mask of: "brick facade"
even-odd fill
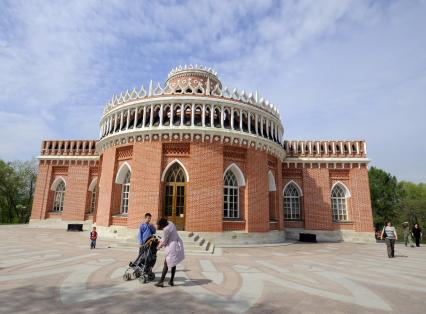
[[[124,93],[112,99],[106,106],[101,119],[99,140],[43,141],[31,219],[38,220],[57,218],[67,221],[91,220],[101,227],[118,226],[134,229],[138,227],[146,212],[150,212],[154,222],[164,215],[166,206],[172,214],[168,218],[175,221],[179,228],[199,232],[226,232],[284,234],[275,232],[290,229],[302,229],[329,232],[349,231],[364,233],[373,231],[372,213],[368,180],[366,145],[364,141],[283,141],[283,128],[277,108],[256,94],[223,88],[216,72],[205,67],[191,66],[173,70],[169,75],[164,88],[160,86]],[[284,219],[284,188],[290,182],[297,184],[299,190],[300,220]],[[238,215],[224,218],[224,198],[236,201],[236,196],[224,194],[224,176],[227,169],[231,170],[238,182],[238,187],[231,187],[232,193],[238,191]],[[344,188],[347,219],[333,218],[331,191],[335,184]],[[57,180],[63,180],[66,184],[63,211],[52,212]],[[166,172],[175,169],[185,174],[175,182],[164,182]],[[124,179],[130,170],[128,206],[123,206]],[[93,213],[89,213],[92,197],[89,187],[93,181],[96,186],[96,207]],[[182,213],[176,214],[178,208],[183,208]],[[173,167],[174,162],[179,168]]]
[[[178,160],[188,174],[186,185],[184,222],[186,230],[202,232],[238,231],[253,232],[265,232],[290,228],[303,228],[311,230],[352,230],[362,232],[369,232],[373,230],[367,168],[361,167],[346,169],[344,165],[331,169],[318,165],[288,167],[264,151],[219,143],[187,142],[182,147],[181,142],[170,142],[152,141],[114,147],[104,151],[97,166],[93,167],[88,164],[73,164],[57,166],[40,163],[32,213],[32,219],[61,218],[65,220],[77,220],[94,219],[98,226],[126,226],[130,228],[137,228],[146,212],[151,212],[154,222],[163,216],[165,185],[161,178],[166,168]],[[240,206],[240,219],[223,219],[223,185],[224,171],[233,163],[242,171],[246,185],[239,188]],[[339,181],[347,186],[352,196],[348,199],[348,222],[333,223],[330,194],[332,185]],[[296,221],[284,221],[283,200],[283,189],[292,180],[301,188],[303,195],[300,200],[301,219]],[[124,163],[128,164],[131,170],[131,180],[128,215],[120,215],[122,185],[116,183],[117,172]],[[54,193],[50,188],[53,182],[59,175],[67,181],[63,213],[52,213]],[[91,181],[98,177],[96,209],[92,216],[87,214],[92,195],[88,190]],[[273,174],[277,191],[269,191],[268,171]]]

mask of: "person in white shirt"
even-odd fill
[[[383,229],[381,234],[381,238],[382,240],[385,235],[385,241],[386,241],[388,257],[390,258],[394,258],[394,248],[395,242],[397,239],[397,234],[395,229],[396,228],[391,225],[391,222],[387,222],[386,226]]]

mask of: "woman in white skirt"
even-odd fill
[[[177,232],[176,226],[165,218],[161,218],[158,223],[160,230],[163,230],[163,237],[160,243],[159,248],[164,247],[166,255],[162,275],[160,281],[155,285],[159,287],[164,287],[164,281],[169,268],[171,268],[171,277],[169,281],[169,286],[174,286],[174,278],[176,270],[176,265],[181,262],[184,258],[184,252],[183,241],[179,236]]]

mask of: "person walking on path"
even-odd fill
[[[404,241],[406,247],[407,247],[409,243],[410,247],[414,247],[414,245],[412,241],[412,236],[411,231],[409,227],[409,223],[408,222],[404,222],[402,225],[403,229]]]
[[[381,234],[381,238],[382,240],[384,235],[385,237],[385,241],[386,241],[388,257],[390,258],[394,258],[394,248],[395,242],[397,239],[397,234],[395,228],[396,227],[391,226],[391,222],[388,222],[386,226],[383,229]]]
[[[160,243],[159,248],[164,247],[166,256],[165,258],[162,275],[159,282],[155,284],[158,287],[164,287],[164,281],[169,268],[171,268],[171,277],[169,281],[169,286],[174,286],[174,278],[176,270],[176,265],[184,260],[184,250],[183,243],[182,239],[178,235],[176,227],[172,222],[168,222],[166,218],[161,218],[158,223],[160,230],[164,230],[163,237]]]
[[[156,229],[154,225],[150,223],[152,217],[150,213],[146,213],[144,218],[145,218],[144,222],[140,225],[139,231],[137,236],[140,247],[142,247],[148,238],[149,238],[156,233]]]
[[[417,223],[416,223],[413,228],[412,230],[412,234],[415,240],[417,248],[418,247],[420,247],[420,242],[422,238],[422,234],[421,229]]]
[[[97,234],[96,227],[93,227],[93,228],[90,234],[90,249],[95,249],[96,247]]]

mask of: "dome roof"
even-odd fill
[[[210,84],[213,88],[218,84],[221,89],[222,85],[217,74],[218,73],[211,68],[208,68],[204,66],[196,65],[188,65],[176,67],[169,72],[166,84],[170,83],[171,85],[176,84],[186,85],[188,83],[196,83],[201,82],[204,88],[206,85],[208,79]]]

